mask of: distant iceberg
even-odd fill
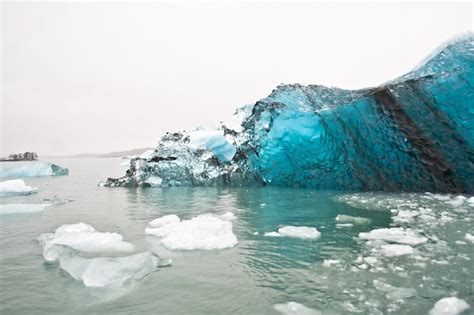
[[[69,175],[69,170],[58,165],[50,163],[44,162],[31,162],[26,165],[18,168],[0,168],[0,178],[11,177],[30,177],[53,176]]]
[[[154,152],[149,157],[132,159],[125,176],[116,179],[110,178],[102,185],[109,186],[248,185],[252,184],[348,190],[429,191],[464,193],[474,193],[474,34],[469,33],[446,43],[410,73],[377,87],[352,91],[315,85],[280,85],[267,97],[239,111],[243,118],[240,132],[223,127],[213,131],[185,132],[170,133],[163,136]]]
[[[10,196],[21,195],[26,195],[38,192],[38,188],[34,188],[30,186],[26,185],[24,181],[20,179],[16,179],[14,180],[9,180],[1,182],[0,183],[0,197]]]

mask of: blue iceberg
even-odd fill
[[[109,186],[239,185],[256,184],[346,190],[423,191],[474,193],[474,33],[468,33],[444,44],[410,73],[377,87],[358,90],[346,90],[316,85],[280,85],[267,97],[240,110],[246,114],[239,132],[223,127],[208,136],[208,140],[193,141],[193,132],[180,132],[164,136],[149,159],[135,158],[125,176],[117,179],[110,178],[102,185]]]
[[[0,167],[0,178],[11,177],[29,177],[52,176],[57,176],[68,175],[69,171],[68,169],[55,164],[44,162],[31,162],[24,166],[16,168],[8,168]]]

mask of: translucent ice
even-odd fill
[[[279,85],[270,95],[243,109],[244,117],[239,132],[222,126],[218,131],[177,132],[164,136],[151,157],[133,160],[125,177],[107,180],[105,186],[151,186],[149,179],[153,175],[162,179],[161,185],[235,185],[254,184],[333,189],[470,193],[474,192],[474,169],[472,165],[472,149],[474,145],[474,120],[472,116],[472,100],[474,96],[474,35],[470,33],[445,44],[414,70],[403,76],[380,86],[353,91],[314,85]],[[462,200],[452,200],[453,204],[461,204]]]
[[[25,195],[34,193],[38,191],[38,188],[34,188],[25,184],[25,182],[21,179],[17,179],[13,180],[9,180],[1,182],[0,183],[0,197],[4,196]]]
[[[0,214],[13,214],[28,213],[39,212],[44,211],[46,207],[50,206],[50,204],[0,204]]]
[[[26,165],[18,168],[0,168],[0,177],[30,177],[51,176],[68,175],[69,172],[67,168],[64,168],[55,164],[48,163],[44,162],[30,162]]]
[[[68,247],[80,252],[89,253],[127,252],[131,252],[135,249],[133,244],[123,241],[123,237],[119,233],[99,232],[89,225],[84,223],[78,223],[76,224],[69,224],[63,225],[56,229],[54,233],[46,233],[39,236],[38,239],[43,248],[43,256],[48,261],[54,261],[63,253],[64,247]]]
[[[463,300],[456,297],[446,297],[448,298],[443,298],[436,302],[431,310],[430,309],[429,315],[455,315],[460,314],[470,308],[469,304],[468,304]]]
[[[417,233],[410,229],[398,228],[383,228],[379,229],[375,229],[369,232],[364,232],[359,234],[360,238],[368,240],[381,240],[389,242],[410,245],[417,245],[425,243],[429,240],[425,237],[419,236]]]
[[[166,216],[150,222],[149,227],[145,229],[145,234],[153,235],[160,238],[160,243],[169,249],[180,250],[210,250],[227,248],[235,246],[238,241],[232,230],[232,223],[228,220],[224,220],[212,215],[204,214],[193,218],[189,220],[182,220],[181,222],[177,216]]]
[[[152,272],[157,270],[160,265],[160,259],[152,253],[146,252],[124,257],[111,257],[83,258],[78,256],[73,252],[64,252],[58,258],[60,268],[68,272],[75,280],[82,281],[85,286],[92,287],[114,287],[122,285],[133,280],[140,280]]]
[[[284,315],[319,315],[323,314],[319,311],[311,308],[309,308],[302,304],[294,302],[287,302],[289,303],[281,304],[275,304],[274,307],[275,310]]]

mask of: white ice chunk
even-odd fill
[[[273,237],[279,237],[283,236],[279,233],[274,231],[270,232],[268,232],[264,233],[264,236]]]
[[[369,232],[359,234],[360,238],[368,240],[381,240],[396,243],[410,245],[416,245],[423,244],[429,240],[425,237],[420,236],[415,232],[407,227],[407,229],[401,228],[383,228],[379,229],[375,229]]]
[[[49,204],[0,204],[0,214],[13,214],[28,213],[39,212],[43,211],[47,207],[51,205]]]
[[[17,179],[13,180],[9,180],[1,182],[0,183],[0,196],[4,196],[23,195],[31,194],[37,192],[38,188],[34,188],[25,184],[25,182],[21,179]]]
[[[299,226],[285,226],[283,227],[278,229],[278,233],[282,236],[307,239],[315,239],[319,238],[321,234],[317,229],[313,227]]]
[[[232,247],[236,245],[238,241],[232,230],[232,223],[227,220],[223,220],[213,215],[205,214],[193,218],[189,220],[185,220],[178,222],[174,222],[155,228],[146,228],[144,233],[156,236],[161,238],[161,244],[170,249],[179,250],[207,250],[222,249]]]
[[[466,233],[464,238],[468,241],[472,243],[474,243],[474,235],[470,234],[471,233]]]
[[[340,263],[340,260],[324,259],[326,260],[324,260],[322,265],[327,268],[329,268],[333,266],[331,265],[335,265]]]
[[[64,253],[58,257],[60,268],[66,271],[75,279],[83,282],[85,286],[92,287],[113,287],[120,286],[132,280],[140,280],[152,272],[158,269],[161,260],[155,255],[149,252],[145,252],[125,257],[116,257],[112,258],[108,257],[93,258],[89,259],[77,256],[72,253]]]
[[[433,315],[453,315],[460,314],[470,308],[469,304],[463,300],[456,297],[447,297],[441,299],[435,303],[433,307],[428,314]]]
[[[90,225],[83,223],[76,224],[69,224],[61,226],[53,233],[46,233],[39,236],[38,239],[43,248],[43,256],[48,261],[55,261],[62,252],[61,247],[55,246],[56,245],[63,245],[78,251],[88,253],[127,252],[131,252],[135,250],[134,245],[128,242],[123,241],[123,236],[117,233],[103,232],[98,232]]]
[[[412,247],[408,245],[394,244],[388,244],[386,245],[382,245],[381,247],[381,251],[380,251],[382,255],[388,257],[392,257],[406,255],[412,254],[414,251],[413,247]]]
[[[285,304],[281,303],[282,304],[274,304],[274,309],[284,315],[321,315],[321,311],[310,308],[309,308],[302,304],[294,302],[289,302]]]
[[[367,218],[354,216],[346,215],[339,215],[336,217],[336,221],[342,223],[348,223],[352,224],[361,225],[369,224],[371,221],[372,220]]]

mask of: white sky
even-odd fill
[[[222,4],[150,3],[50,3],[2,2],[2,55],[1,154],[36,150],[41,155],[89,152],[107,152],[155,145],[164,132],[192,128],[199,125],[210,126],[230,119],[236,108],[265,97],[280,83],[319,84],[344,88],[359,88],[377,85],[401,75],[410,70],[443,41],[461,32],[472,30],[472,3],[340,3],[228,3]]]

